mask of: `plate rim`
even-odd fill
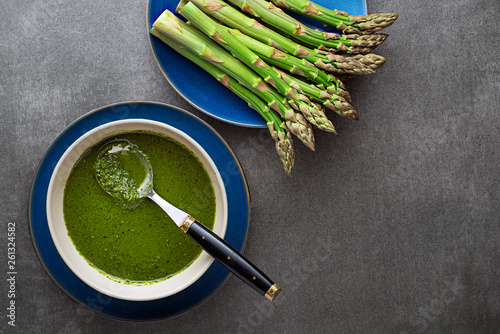
[[[67,296],[74,302],[100,316],[120,321],[131,322],[149,322],[169,319],[177,317],[193,310],[207,301],[217,293],[225,284],[232,275],[232,274],[214,260],[207,272],[215,266],[219,266],[218,270],[225,270],[226,273],[223,279],[217,282],[217,286],[212,290],[194,303],[189,307],[175,311],[168,315],[144,319],[136,319],[125,316],[121,317],[104,313],[85,304],[64,287],[53,274],[42,257],[40,249],[35,239],[33,209],[33,202],[36,190],[38,179],[42,177],[41,173],[48,155],[55,149],[62,136],[72,130],[74,126],[89,117],[97,113],[116,107],[131,105],[153,105],[162,108],[172,109],[189,117],[198,122],[218,138],[230,154],[237,166],[239,173],[237,174],[241,179],[245,192],[247,214],[244,233],[240,252],[244,252],[248,239],[251,217],[251,198],[247,180],[241,164],[232,149],[220,134],[206,122],[195,115],[182,108],[161,102],[151,101],[123,101],[106,105],[92,110],[77,118],[64,128],[49,144],[41,157],[33,176],[30,188],[28,207],[28,224],[31,243],[38,259],[44,270],[56,286]],[[150,302],[155,302],[168,299],[177,295],[183,294],[186,290],[183,290],[174,295],[151,301],[132,301],[131,304],[144,304]],[[118,119],[106,119],[102,124],[114,121]],[[133,117],[138,118],[151,119],[146,116]],[[128,116],[121,119],[127,119],[132,117]],[[90,290],[97,291],[86,285]],[[116,299],[108,296],[107,296],[106,298]],[[162,123],[163,121],[155,119]],[[66,268],[71,273],[70,269]]]

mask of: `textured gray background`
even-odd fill
[[[491,0],[395,1],[369,0],[369,12],[396,11],[402,16],[388,31],[390,38],[376,51],[388,58],[388,64],[375,75],[350,81],[349,87],[362,120],[355,122],[332,117],[339,135],[317,132],[317,152],[313,152],[296,142],[296,165],[292,179],[285,177],[271,144],[265,141],[262,131],[236,127],[209,118],[184,102],[164,80],[152,56],[146,33],[146,1],[3,1],[0,16],[1,199],[0,271],[6,273],[7,222],[17,222],[17,328],[6,328],[7,284],[0,273],[0,333],[143,333],[156,332],[181,333],[438,333],[500,333],[500,149],[500,84],[499,1]],[[267,303],[234,277],[210,300],[185,316],[155,323],[131,324],[101,318],[75,304],[51,282],[35,255],[28,232],[27,209],[30,186],[37,164],[51,141],[70,122],[94,108],[125,100],[154,100],[183,107],[210,123],[231,145],[245,170],[253,202],[252,224],[245,254],[265,269],[285,290],[273,304]]]

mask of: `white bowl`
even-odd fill
[[[191,265],[179,273],[165,280],[149,284],[137,285],[122,283],[112,279],[101,273],[87,262],[76,249],[68,234],[63,215],[63,196],[67,179],[75,163],[86,150],[103,139],[116,134],[143,130],[156,132],[176,140],[184,145],[194,153],[203,164],[209,175],[214,188],[216,199],[216,214],[213,231],[223,239],[227,224],[227,201],[225,188],[219,172],[211,158],[201,146],[185,133],[175,128],[160,122],[143,119],[127,119],[104,124],[84,134],[69,147],[58,162],[54,170],[49,184],[46,204],[48,224],[51,235],[58,252],[68,267],[84,282],[96,290],[111,297],[127,300],[141,301],[158,299],[172,295],[186,288],[195,282],[212,264],[213,258],[204,251]]]

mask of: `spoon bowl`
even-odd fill
[[[110,195],[120,200],[135,201],[136,199],[149,197],[153,191],[153,170],[148,157],[140,150],[138,146],[125,139],[117,139],[106,143],[100,150],[98,154],[98,159],[94,165],[94,169],[97,181],[102,188]],[[135,176],[139,176],[139,180],[130,175],[131,171],[122,165],[124,161],[129,165],[133,165],[136,170]]]
[[[98,158],[94,166],[97,181],[103,190],[119,201],[123,202],[124,206],[130,209],[135,208],[141,198],[149,198],[157,204],[179,225],[177,222],[182,222],[188,218],[188,214],[178,209],[162,198],[154,191],[153,184],[153,169],[151,165],[150,160],[144,152],[136,145],[127,140],[121,139],[119,140],[113,140],[104,145],[98,154]],[[133,178],[130,174],[136,174],[140,175],[138,180]],[[131,164],[137,169],[135,173],[130,169]]]

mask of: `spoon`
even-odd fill
[[[138,147],[127,140],[114,140],[103,147],[98,154],[98,158],[94,167],[97,181],[106,192],[117,199],[131,203],[137,203],[140,198],[149,198],[162,208],[180,229],[191,238],[210,255],[238,277],[272,302],[277,295],[282,290],[259,269],[234,248],[221,238],[187,213],[174,206],[156,193],[153,188],[153,170],[148,158]],[[139,177],[142,183],[137,185],[120,162],[120,157],[125,156],[128,163],[145,169],[139,168]]]

